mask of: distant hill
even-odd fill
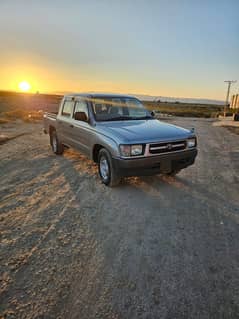
[[[178,102],[182,103],[199,104],[214,105],[212,104],[219,105],[224,105],[226,101],[210,99],[194,98],[188,98],[172,97],[158,96],[154,96],[142,94],[135,94],[124,92],[125,93],[136,97],[143,101],[147,101],[151,102],[155,101],[156,103],[159,99],[162,102],[169,102],[173,103]],[[57,94],[61,95],[73,93],[69,91],[61,91],[59,92],[54,92]],[[120,93],[118,92],[98,92],[101,93]],[[96,91],[90,91],[87,93],[99,93]]]
[[[57,112],[58,110],[59,104],[63,96],[59,94],[31,94],[12,92],[0,91],[0,118],[3,119],[10,116],[17,116],[18,119],[21,114],[21,118],[27,118],[28,114],[35,111],[34,118],[38,118],[37,114],[43,114],[37,111]],[[215,117],[221,112],[224,107],[222,101],[218,101],[202,99],[180,99],[157,96],[139,95],[135,95],[144,102],[144,104],[148,109],[157,111],[160,113],[164,113],[179,116],[208,117]]]
[[[36,111],[40,110],[44,111],[55,112],[58,110],[59,103],[63,96],[63,92],[60,94],[37,94],[23,93],[4,91],[0,91],[0,112],[5,112],[12,111],[18,109],[30,111]],[[135,96],[144,101],[151,102],[165,102],[174,104],[178,102],[179,103],[197,104],[208,105],[215,105],[219,106],[224,104],[224,102],[215,100],[201,99],[179,98],[175,98],[159,96],[140,95],[136,94],[135,95],[131,94],[131,95]]]
[[[208,99],[192,98],[179,98],[171,97],[159,96],[141,95],[136,94],[135,96],[142,100],[147,101],[151,101],[151,102],[155,101],[156,102],[160,100],[162,102],[169,102],[173,103],[178,102],[182,103],[199,104],[206,104],[224,105],[226,101]]]

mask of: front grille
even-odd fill
[[[149,146],[149,153],[152,154],[160,154],[165,153],[178,151],[183,150],[186,148],[186,144],[187,145],[185,140],[180,141],[166,142],[151,144]]]

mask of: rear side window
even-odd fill
[[[62,111],[62,115],[65,116],[69,117],[71,116],[74,104],[74,101],[67,101],[67,99],[64,103]]]

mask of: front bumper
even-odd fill
[[[193,164],[197,155],[197,149],[193,149],[191,150],[187,150],[178,152],[163,154],[156,156],[152,156],[141,158],[131,158],[129,159],[113,158],[113,164],[115,168],[119,175],[124,176],[139,176],[152,175],[162,173],[169,173],[175,170],[179,170],[187,167]]]

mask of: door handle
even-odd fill
[[[70,127],[73,128],[74,128],[74,125],[70,124]]]

